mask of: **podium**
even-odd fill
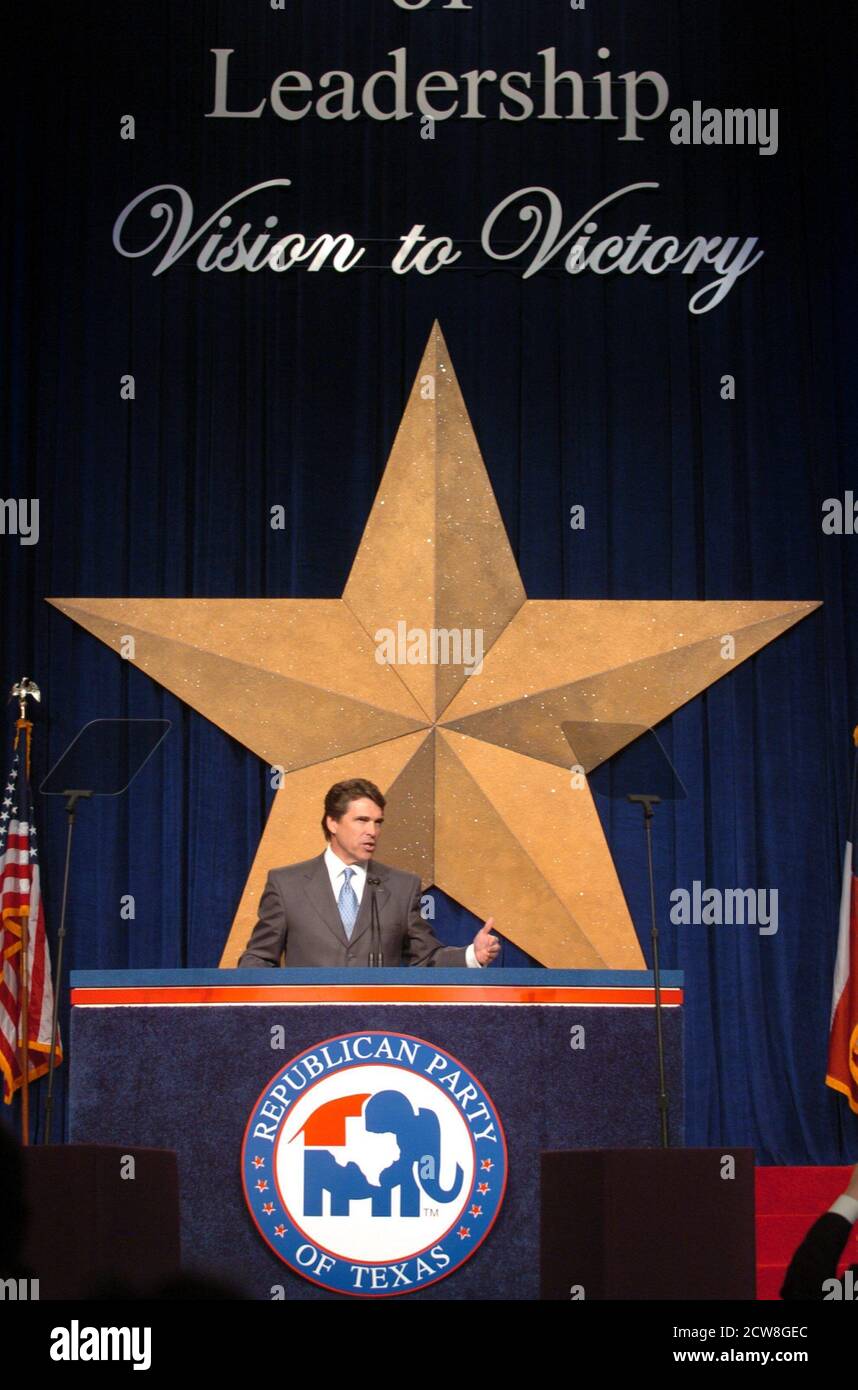
[[[245,1202],[240,1169],[243,1139],[253,1108],[273,1076],[293,1057],[338,1038],[365,1030],[388,1030],[445,1051],[473,1075],[490,1097],[505,1132],[508,1181],[496,1222],[474,1255],[452,1273],[404,1295],[412,1300],[540,1298],[540,1154],[549,1149],[648,1148],[659,1144],[653,989],[649,972],[413,969],[315,971],[294,970],[77,972],[72,975],[70,1138],[74,1143],[135,1145],[173,1150],[178,1154],[183,1267],[202,1270],[240,1286],[249,1298],[303,1300],[342,1298],[293,1272],[261,1237]],[[683,1143],[682,1066],[682,976],[663,974],[664,1024],[673,1145]],[[570,1190],[571,1204],[585,1198]]]

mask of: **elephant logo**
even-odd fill
[[[244,1195],[259,1232],[273,1251],[296,1272],[329,1289],[369,1297],[411,1292],[449,1275],[463,1265],[486,1238],[498,1214],[505,1192],[507,1155],[501,1120],[487,1092],[473,1074],[450,1054],[423,1039],[400,1033],[372,1032],[330,1038],[299,1055],[273,1077],[259,1097],[248,1122],[242,1154]]]
[[[329,1197],[331,1215],[350,1216],[352,1201],[369,1199],[372,1217],[391,1217],[394,1192],[399,1194],[399,1217],[418,1218],[423,1197],[435,1203],[449,1203],[458,1197],[464,1181],[464,1170],[458,1162],[449,1188],[439,1182],[441,1133],[438,1113],[427,1107],[415,1110],[407,1096],[396,1090],[384,1090],[370,1096],[365,1093],[330,1100],[316,1109],[297,1133],[304,1139],[304,1216],[322,1216],[325,1194]]]

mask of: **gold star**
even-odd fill
[[[284,774],[220,963],[234,965],[250,932],[268,869],[320,853],[320,806],[330,784],[357,775],[376,781],[388,798],[383,861],[417,873],[482,918],[494,915],[498,930],[548,967],[639,968],[645,964],[590,791],[569,769],[574,757],[563,727],[590,728],[588,769],[632,738],[629,726],[653,726],[817,607],[813,602],[557,601],[527,600],[442,334],[434,326],[343,596],[338,600],[51,599],[56,606],[119,652],[134,642],[133,663]]]

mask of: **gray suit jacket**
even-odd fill
[[[351,940],[347,940],[324,859],[322,854],[313,859],[270,871],[258,912],[258,919],[238,966],[243,967],[278,967],[285,950],[285,966],[326,968],[367,967],[373,945],[371,927],[372,894],[376,895],[384,965],[466,966],[466,948],[445,947],[437,940],[420,914],[420,881],[417,876],[370,860],[367,875],[382,880],[376,888],[366,882]]]

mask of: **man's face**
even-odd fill
[[[373,855],[383,821],[383,813],[380,807],[369,798],[360,798],[350,802],[341,818],[326,817],[326,824],[331,836],[329,843],[332,850],[346,863],[367,863]]]

